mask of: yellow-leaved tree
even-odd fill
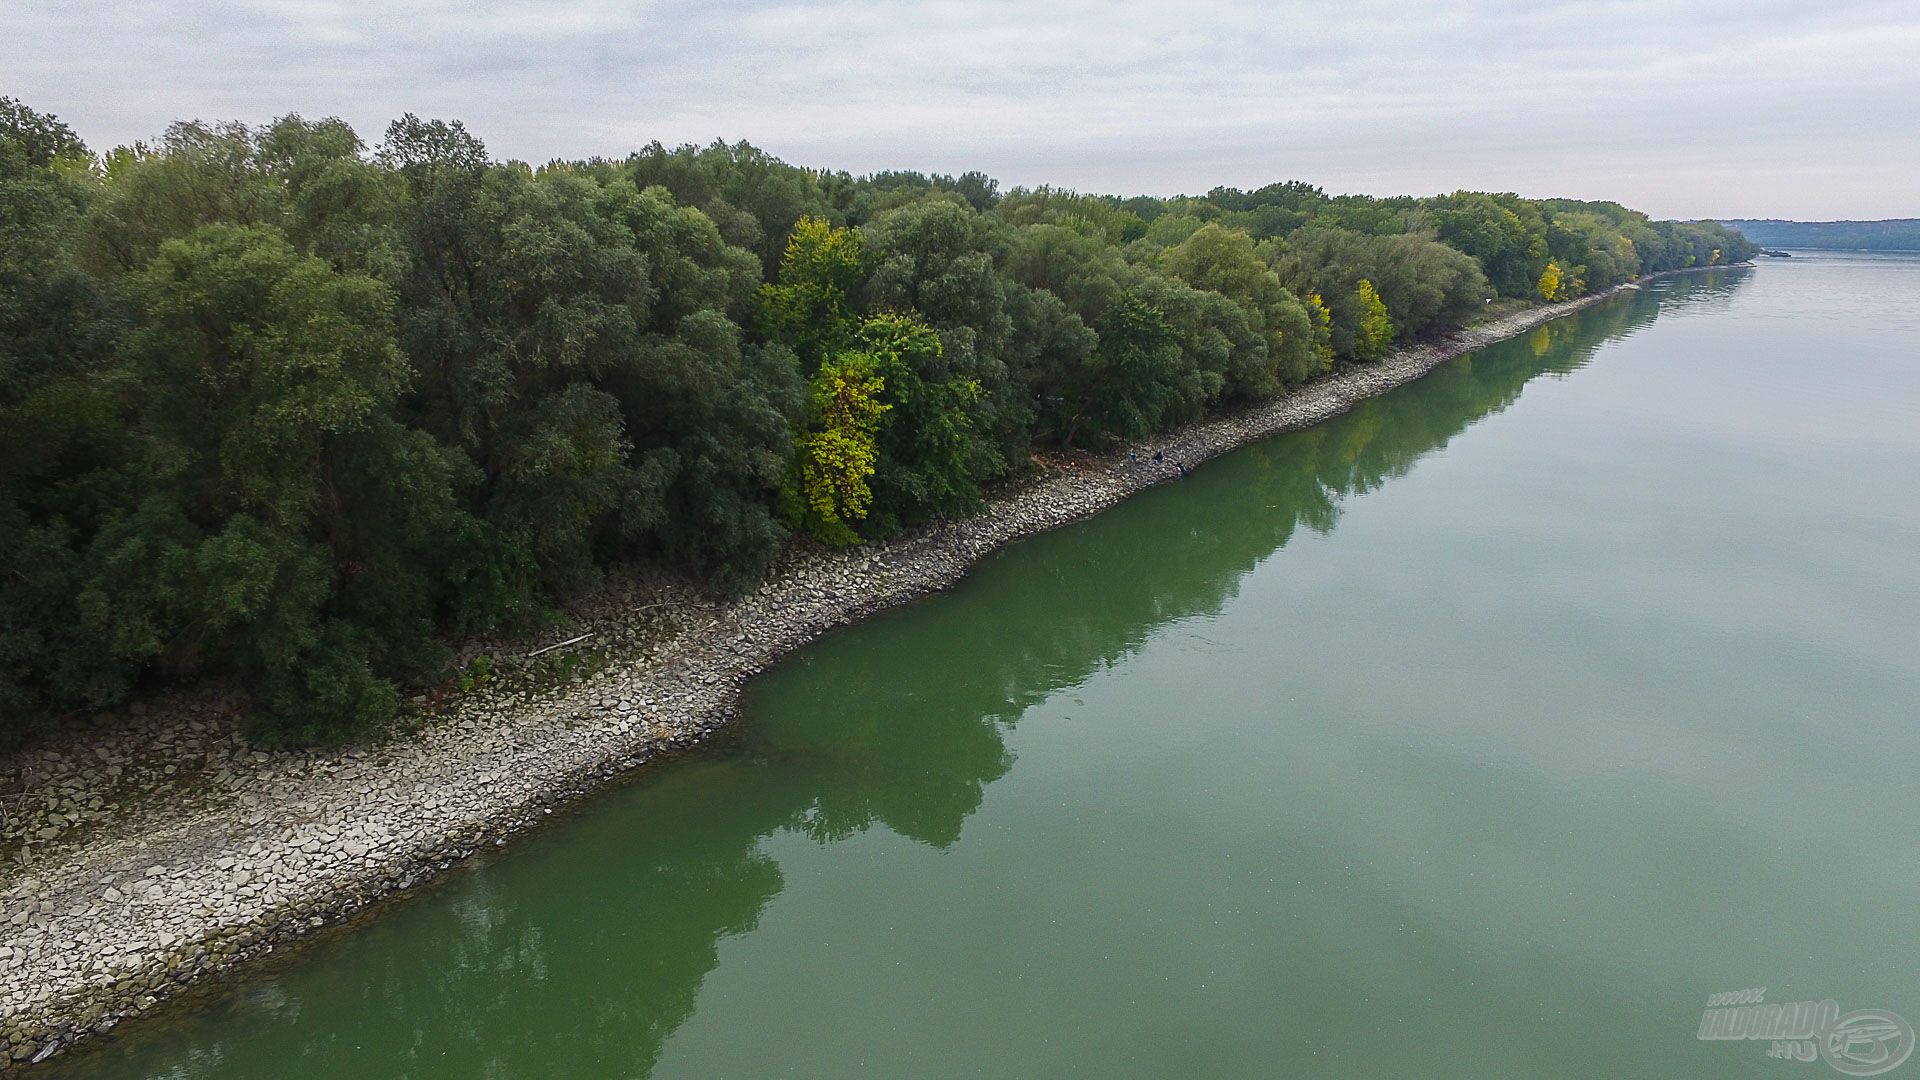
[[[1538,280],[1538,291],[1543,300],[1552,301],[1563,299],[1564,283],[1564,274],[1557,262],[1549,261]]]
[[[1304,300],[1311,323],[1311,331],[1314,351],[1324,365],[1330,366],[1336,354],[1331,342],[1332,313],[1318,292],[1310,292]]]
[[[860,542],[850,523],[864,519],[873,504],[869,478],[873,475],[878,454],[877,439],[882,416],[891,406],[879,401],[885,380],[875,372],[872,358],[861,352],[844,352],[826,361],[810,387],[810,429],[799,442],[804,523],[811,534],[833,546],[850,546]]]
[[[793,228],[776,281],[760,286],[759,311],[760,326],[768,338],[791,346],[801,363],[802,372],[810,375],[832,354],[848,346],[858,322],[853,299],[866,278],[863,234],[854,228],[837,228],[824,218],[802,216]]]
[[[1362,278],[1356,287],[1354,299],[1357,322],[1354,349],[1355,356],[1361,360],[1374,360],[1385,354],[1394,337],[1394,326],[1385,305],[1372,281]]]

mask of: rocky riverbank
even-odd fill
[[[1209,420],[1106,458],[1075,463],[993,501],[984,513],[886,545],[840,553],[796,552],[757,593],[725,604],[678,596],[669,621],[608,648],[590,678],[454,704],[417,732],[379,748],[275,756],[252,751],[226,731],[188,718],[167,729],[168,746],[98,747],[99,768],[69,754],[20,782],[13,811],[33,799],[40,815],[22,836],[51,846],[8,872],[0,892],[0,1070],[46,1059],[181,989],[404,889],[542,819],[556,804],[593,790],[609,778],[707,737],[731,717],[742,683],[784,655],[833,628],[955,583],[977,558],[1011,541],[1092,515],[1135,492],[1248,442],[1329,419],[1450,359],[1604,298],[1596,296],[1527,311],[1334,375],[1260,408]],[[191,775],[220,796],[197,806],[120,807],[93,774],[135,768]]]

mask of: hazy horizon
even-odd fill
[[[1910,177],[1920,172],[1920,10],[1890,2],[1837,3],[1813,10],[1775,0],[1684,13],[1641,0],[1564,7],[1485,0],[1419,7],[1371,2],[1298,4],[1278,14],[1235,0],[1209,0],[1174,13],[1149,4],[763,3],[708,4],[541,0],[489,5],[417,0],[367,14],[336,0],[287,0],[248,7],[184,0],[128,11],[94,0],[24,0],[0,49],[1,91],[65,119],[97,150],[155,136],[176,119],[264,121],[289,113],[346,118],[371,145],[402,112],[463,121],[502,159],[618,157],[648,144],[746,140],[797,165],[850,170],[986,171],[1006,187],[1048,185],[1103,193],[1166,195],[1299,179],[1335,192],[1424,195],[1463,188],[1618,201],[1662,218],[1865,220],[1920,216]]]

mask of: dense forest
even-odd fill
[[[1767,219],[1729,220],[1725,224],[1740,231],[1754,243],[1770,248],[1920,251],[1920,218],[1865,221],[1827,221],[1809,222]]]
[[[986,175],[852,174],[794,167],[746,144],[645,148],[621,161],[497,162],[463,125],[403,116],[372,148],[340,120],[175,125],[156,141],[94,154],[57,118],[0,98],[0,741],[21,738],[66,715],[111,705],[143,686],[211,673],[239,677],[254,689],[256,735],[272,740],[338,740],[376,727],[395,712],[403,686],[440,674],[451,637],[531,625],[617,564],[646,561],[695,576],[721,594],[751,587],[789,537],[850,546],[970,509],[1044,450],[1098,449],[1287,391],[1331,369],[1479,319],[1490,300],[1560,301],[1656,271],[1746,260],[1757,250],[1737,232],[1711,223],[1656,222],[1616,204],[1463,192],[1429,198],[1333,196],[1300,182],[1171,198],[1097,196],[1049,188],[1002,190]]]

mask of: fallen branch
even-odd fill
[[[552,651],[576,644],[593,636],[594,632],[590,631],[570,639],[532,651],[526,655],[526,659],[532,659]]]

